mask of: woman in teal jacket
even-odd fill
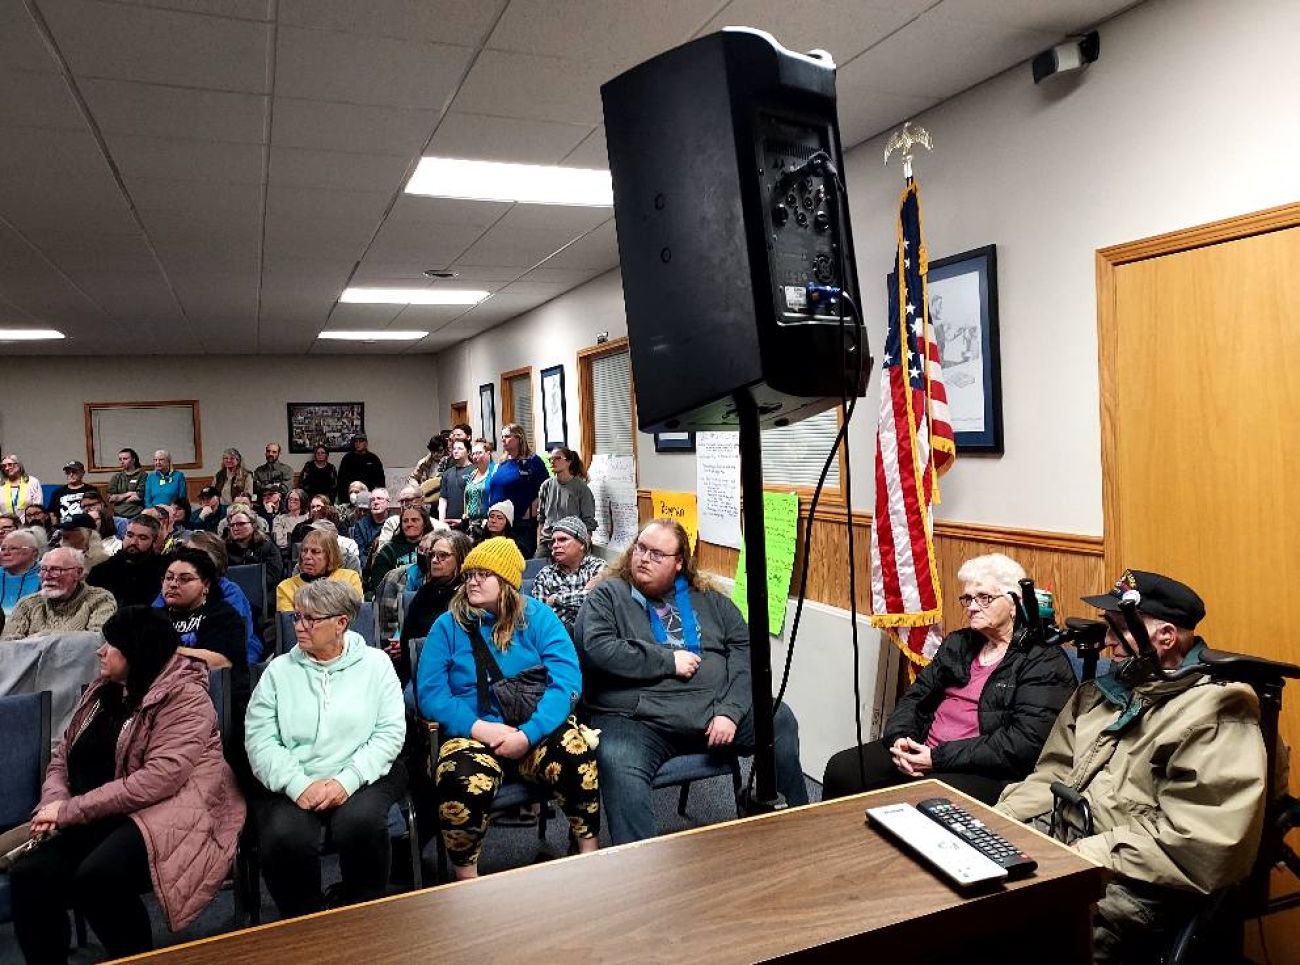
[[[360,593],[346,583],[322,579],[302,586],[294,595],[295,648],[271,661],[251,696],[246,717],[245,742],[251,768],[262,788],[251,800],[261,845],[263,876],[282,916],[287,918],[323,909],[319,850],[322,828],[327,828],[340,856],[343,904],[368,900],[385,895],[390,863],[387,821],[389,810],[405,791],[406,773],[398,758],[406,733],[404,704],[392,661],[383,650],[368,647],[359,634],[348,629],[361,609]]]
[[[474,877],[493,799],[505,776],[550,785],[558,791],[580,853],[596,851],[600,814],[595,748],[570,715],[581,690],[581,675],[574,645],[557,616],[543,603],[519,593],[525,561],[514,541],[499,537],[486,540],[468,554],[461,569],[465,581],[429,634],[415,672],[417,708],[422,717],[439,722],[444,736],[435,773],[440,830],[457,879]],[[541,665],[549,678],[535,709],[526,719],[507,724],[499,702],[489,689],[482,696],[471,634],[479,636],[505,679]]]

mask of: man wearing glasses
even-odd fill
[[[1197,662],[1206,643],[1193,632],[1206,613],[1200,595],[1183,583],[1153,572],[1126,570],[1109,593],[1081,598],[1098,609],[1110,628],[1106,639],[1116,659],[1112,672],[1080,687],[1057,719],[1032,775],[1004,791],[997,808],[1010,816],[1048,830],[1054,810],[1053,782],[1062,782],[1087,801],[1090,818],[1079,805],[1061,810],[1066,840],[1082,854],[1114,872],[1094,917],[1094,962],[1156,961],[1176,930],[1201,908],[1207,894],[1247,877],[1255,858],[1263,819],[1266,761],[1256,694],[1245,684],[1216,682],[1201,674],[1167,682],[1151,673],[1137,675],[1121,666],[1138,655],[1119,611],[1121,602],[1133,599],[1162,669],[1174,670]]]
[[[592,726],[601,731],[598,755],[603,800],[613,843],[621,844],[655,835],[651,782],[661,765],[673,756],[729,747],[741,755],[752,753],[754,744],[748,630],[739,611],[729,598],[711,587],[697,571],[687,534],[676,522],[654,519],[641,531],[632,547],[610,568],[610,577],[595,585],[578,616],[575,636],[584,671],[584,700],[592,712]],[[799,759],[798,727],[793,714],[784,703],[774,717],[778,789],[791,807],[809,802]]]
[[[84,555],[77,549],[60,548],[46,552],[39,565],[40,588],[38,593],[26,597],[18,602],[5,625],[2,639],[11,640],[60,631],[98,631],[117,608],[116,601],[108,590],[85,585]]]

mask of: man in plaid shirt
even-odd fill
[[[606,565],[603,560],[589,554],[591,538],[585,525],[577,516],[568,516],[553,523],[552,562],[539,571],[534,581],[531,592],[534,597],[542,601],[556,613],[572,636],[577,615],[589,592],[604,572]]]

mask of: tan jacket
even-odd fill
[[[1245,684],[1217,684],[1201,676],[1173,682],[1156,681],[1136,688],[1135,696],[1150,705],[1143,715],[1117,734],[1104,731],[1120,717],[1120,710],[1103,695],[1095,681],[1082,685],[1061,712],[1030,777],[1005,789],[996,808],[1021,821],[1042,820],[1054,807],[1050,784],[1058,780],[1083,793],[1092,810],[1095,834],[1076,841],[1078,851],[1122,876],[1154,885],[1208,893],[1246,877],[1256,857],[1264,813],[1266,757],[1260,727],[1257,695]]]

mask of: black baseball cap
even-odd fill
[[[1139,613],[1167,621],[1181,628],[1191,630],[1204,618],[1206,612],[1204,603],[1200,596],[1186,584],[1161,574],[1145,571],[1126,569],[1108,594],[1080,597],[1083,602],[1107,612],[1119,612],[1121,603],[1130,597],[1136,602]]]
[[[97,525],[93,517],[86,513],[75,513],[65,518],[58,524],[57,528],[62,531],[66,531],[79,528],[90,529],[95,529]]]
[[[84,473],[85,469],[84,463],[78,460],[71,460],[62,467],[64,473],[73,470]]]
[[[217,488],[212,486],[208,486],[201,489],[198,494],[198,498],[202,499],[206,499],[220,496],[220,490]]]

